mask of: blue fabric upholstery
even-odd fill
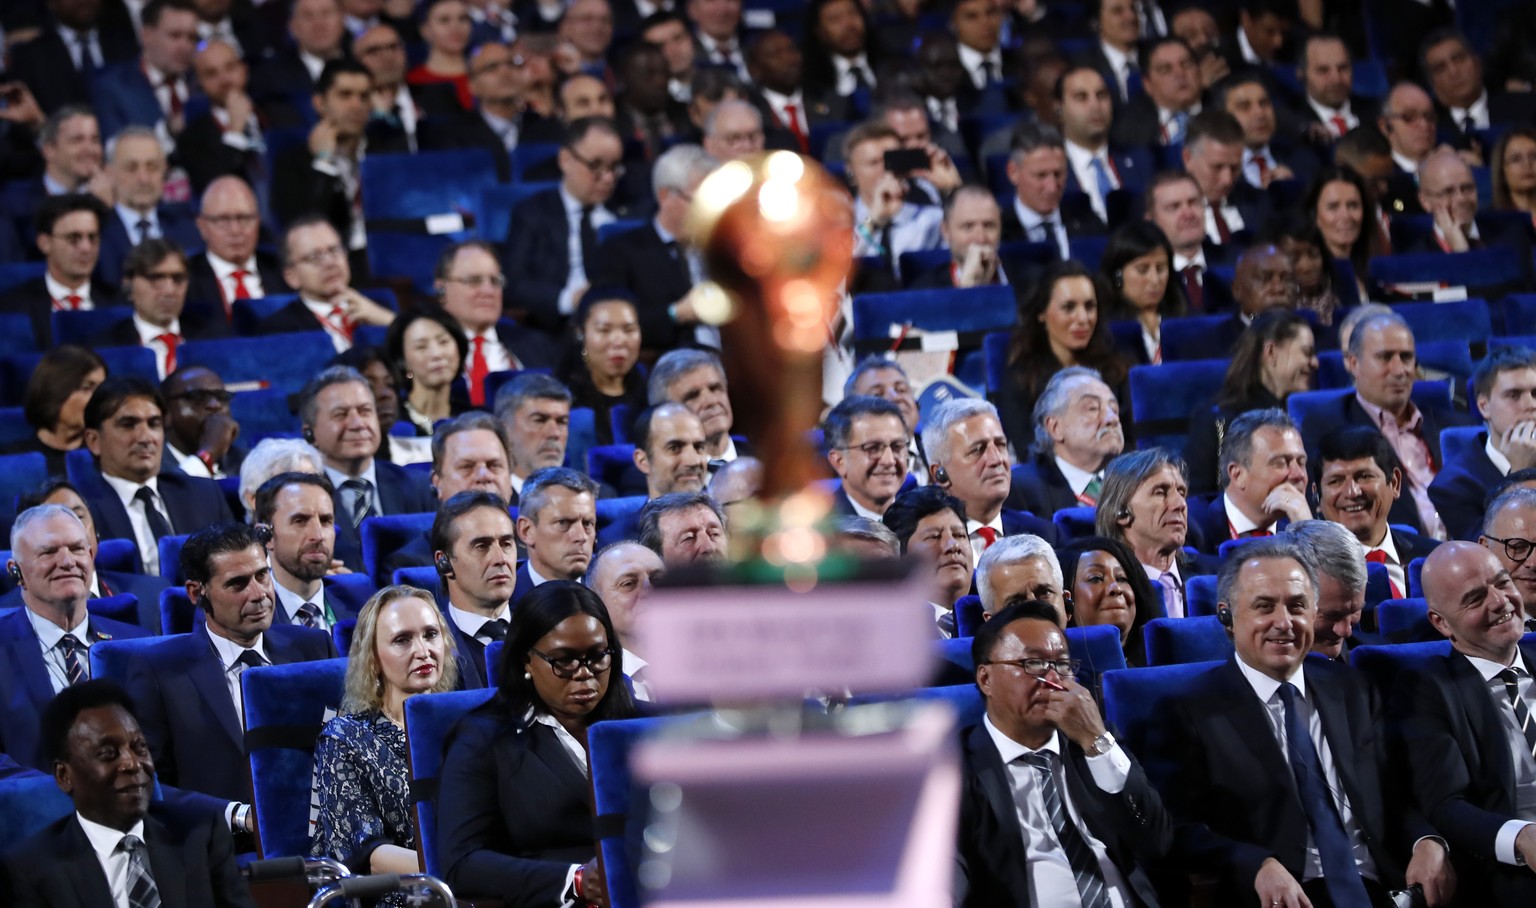
[[[598,843],[607,880],[610,905],[614,908],[640,908],[638,888],[627,845],[628,830],[620,826],[619,817],[627,825],[631,802],[635,793],[628,758],[636,743],[659,728],[685,721],[690,717],[674,716],[609,721],[595,724],[588,731],[588,748],[594,812],[600,828],[616,827],[623,831],[599,839]]]
[[[367,257],[371,274],[374,278],[399,277],[410,279],[417,290],[424,295],[433,295],[434,272],[436,262],[445,248],[455,242],[455,234],[437,235],[408,234],[383,231],[369,231]]]
[[[416,800],[415,816],[418,847],[426,873],[441,878],[445,876],[444,869],[437,860],[435,806],[437,782],[442,766],[446,738],[456,723],[469,712],[489,700],[496,693],[491,688],[466,691],[416,695],[406,700],[404,712],[411,780],[411,789]]]
[[[141,626],[138,609],[138,597],[130,593],[122,593],[113,596],[87,599],[87,612],[92,616],[105,618],[136,626]]]
[[[956,620],[956,635],[961,638],[968,638],[974,636],[984,620],[984,615],[982,606],[979,596],[968,594],[960,598],[956,603],[954,609]]]
[[[508,237],[514,209],[523,201],[532,196],[558,187],[558,181],[541,181],[528,183],[495,184],[481,188],[479,192],[476,230],[481,239],[497,243],[504,243]],[[519,145],[514,154],[523,150],[525,146]]]
[[[0,407],[0,447],[7,447],[27,441],[35,436],[35,430],[25,422],[24,408],[19,406],[13,407]],[[4,325],[0,325],[2,331]]]
[[[0,356],[21,355],[36,355],[38,348],[33,329],[30,315],[22,313],[18,314],[5,313],[0,315]],[[19,402],[24,385],[15,388],[8,400]],[[3,278],[4,270],[14,266],[0,266],[0,278]]]
[[[345,686],[346,658],[251,668],[241,676],[247,748],[249,754],[260,855],[264,858],[309,854],[310,844],[309,818],[315,742],[323,726],[327,709],[339,710]]]
[[[1406,321],[1421,345],[1426,342],[1435,343],[1457,340],[1467,343],[1484,342],[1492,332],[1491,318],[1488,304],[1483,299],[1467,299],[1453,302],[1422,302],[1394,304],[1391,308]],[[1441,260],[1452,259],[1457,256],[1440,254],[1434,257]]]
[[[1464,381],[1472,375],[1473,363],[1467,340],[1460,339],[1434,341],[1417,341],[1416,346],[1416,356],[1420,364],[1430,369],[1446,373]],[[1419,333],[1415,328],[1415,337],[1423,337]]]
[[[144,378],[157,386],[160,381],[154,351],[144,346],[102,346],[92,348],[104,360],[109,375],[134,375]],[[42,358],[42,354],[17,351],[6,356],[0,364],[0,387],[3,391],[4,403],[15,405],[24,404],[23,396],[29,378]],[[30,327],[26,330],[30,337]]]
[[[565,465],[577,469],[585,469],[587,462],[587,451],[596,445],[596,424],[595,413],[592,408],[582,407],[573,407],[570,412],[568,439],[566,449]]]
[[[1052,520],[1064,542],[1094,535],[1095,527],[1096,508],[1089,506],[1073,506],[1075,507],[1060,509],[1054,513]]]
[[[478,207],[482,189],[497,182],[494,158],[488,150],[481,148],[445,151],[426,151],[413,154],[376,154],[365,157],[361,166],[360,176],[365,218],[370,219],[419,219],[437,215],[457,213],[471,216]]]
[[[253,446],[263,439],[276,436],[298,437],[300,429],[298,419],[290,409],[288,392],[280,389],[270,388],[237,392],[230,403],[230,413],[240,425],[240,436],[242,444]]]
[[[616,444],[590,447],[587,452],[587,473],[596,481],[617,488],[623,475],[634,464],[633,455],[636,448],[634,444]]]
[[[129,670],[129,664],[136,655],[143,653],[166,640],[167,636],[152,636],[143,638],[102,640],[89,646],[91,678],[107,678],[126,686]]]
[[[1097,271],[1101,259],[1108,242],[1108,236],[1083,236],[1079,237],[1069,237],[1069,250],[1071,258],[1080,262],[1091,271]]]
[[[45,456],[37,451],[17,454],[0,455],[0,513],[4,518],[7,525],[13,517],[17,497],[39,486],[47,477],[47,468]]]
[[[274,315],[280,310],[300,297],[295,293],[281,293],[253,299],[236,300],[231,303],[231,324],[237,334],[243,336],[254,336],[258,334],[261,321]]]
[[[644,496],[627,496],[617,498],[599,499],[597,503],[597,512],[598,548],[620,541],[626,537],[614,535],[626,531],[633,526],[639,512],[648,499]]]
[[[1378,646],[1358,646],[1349,651],[1349,660],[1351,665],[1365,674],[1382,695],[1387,695],[1395,689],[1397,679],[1401,673],[1428,659],[1447,656],[1451,651],[1451,645],[1449,640]]]
[[[610,431],[616,445],[634,444],[631,435],[635,414],[632,407],[627,404],[617,404],[612,406],[609,412]]]
[[[645,227],[648,223],[645,219],[619,219],[601,226],[597,230],[597,238],[600,245],[617,235],[633,231]]]
[[[352,641],[355,635],[357,620],[352,618],[337,620],[332,626],[331,631],[334,645],[339,653],[349,654]]]
[[[1196,617],[1215,616],[1217,611],[1217,578],[1212,575],[1197,575],[1187,579],[1185,585],[1186,617]],[[1160,589],[1160,584],[1154,586]]]
[[[547,142],[545,143],[519,143],[511,153],[512,175],[514,182],[521,181],[527,170],[552,161],[556,158],[560,149],[560,143]],[[550,181],[545,188],[555,188],[559,182]]]
[[[364,519],[360,526],[361,549],[364,573],[382,587],[390,581],[384,574],[384,558],[418,539],[430,530],[435,515],[431,512],[377,516]]]
[[[1443,462],[1448,463],[1457,461],[1474,449],[1483,447],[1479,437],[1484,430],[1483,426],[1451,426],[1441,430],[1440,437]]]
[[[1065,631],[1071,657],[1082,661],[1076,679],[1086,687],[1093,688],[1102,672],[1126,667],[1118,629],[1108,624],[1085,627],[1069,627]],[[939,660],[950,663],[967,676],[974,676],[975,666],[972,656],[973,637],[958,637],[935,642],[935,651]]]
[[[1233,643],[1216,616],[1153,619],[1144,626],[1147,659],[1150,666],[1165,666],[1224,659],[1234,651]]]
[[[1144,449],[1156,446],[1165,446],[1177,452],[1182,452],[1191,414],[1209,405],[1214,389],[1221,387],[1228,365],[1226,360],[1207,360],[1167,363],[1157,366],[1135,366],[1129,372],[1129,386],[1138,448]]]
[[[1153,784],[1164,784],[1180,767],[1148,762],[1149,756],[1157,752],[1147,747],[1148,743],[1167,714],[1166,703],[1191,691],[1194,679],[1218,663],[1211,661],[1201,661],[1187,664],[1167,665],[1107,672],[1102,679],[1105,722],[1127,750],[1137,755]]]
[[[914,328],[926,331],[955,331],[963,333],[977,333],[1009,330],[1017,319],[1017,305],[1013,289],[1006,286],[989,286],[964,289],[923,290],[881,294],[867,294],[853,298],[854,340],[882,340],[891,338],[891,327],[911,324]]]
[[[0,294],[30,280],[43,277],[46,272],[46,262],[14,262],[0,263]],[[25,333],[27,337],[31,337],[30,323],[25,316],[16,316],[27,322],[29,326]]]
[[[487,678],[490,682],[490,686],[494,687],[499,676],[502,655],[504,648],[504,641],[497,640],[487,643],[483,655]]]
[[[1423,598],[1388,599],[1376,607],[1377,625],[1379,633],[1389,636],[1411,629],[1426,617],[1428,611],[1427,600]]]
[[[1161,329],[1161,342],[1164,362],[1208,359],[1211,353],[1219,351],[1222,345],[1216,342],[1225,325],[1231,321],[1231,315],[1223,313],[1218,315],[1192,316],[1164,319]],[[1218,270],[1213,268],[1211,272],[1215,274]]]
[[[40,831],[53,822],[73,812],[74,806],[71,798],[60,789],[50,775],[26,775],[0,780],[0,816],[6,819],[0,826],[0,852],[5,852]]]
[[[1423,557],[1411,559],[1407,566],[1406,573],[1409,588],[1408,592],[1410,597],[1420,598],[1424,597],[1422,582],[1422,573],[1424,561]]]
[[[126,306],[110,306],[98,309],[73,311],[68,310],[51,312],[51,327],[55,346],[68,344],[90,347],[94,342],[117,324],[131,319],[134,310]]]
[[[188,537],[187,534],[161,537],[157,543],[160,566],[159,575],[175,584],[184,584],[186,579],[181,569],[180,558],[181,551]]]
[[[108,539],[99,541],[95,564],[98,569],[128,573],[140,573],[140,557],[134,541],[125,539]]]
[[[1514,248],[1491,247],[1460,253],[1431,253],[1399,254],[1371,259],[1368,268],[1372,283],[1387,285],[1421,283],[1497,290],[1519,286],[1524,280],[1526,263],[1521,262],[1519,253]]]
[[[397,569],[391,578],[391,583],[398,585],[409,585],[429,592],[438,598],[439,605],[446,607],[446,600],[442,595],[440,579],[434,566],[423,566]]]
[[[988,394],[1000,394],[1006,388],[1009,369],[1008,356],[1009,346],[1011,342],[1011,331],[994,331],[984,336],[982,349],[985,375],[985,388]]]
[[[1302,428],[1305,437],[1309,420],[1314,422],[1319,411],[1327,413],[1337,412],[1340,400],[1355,393],[1352,385],[1336,389],[1298,392],[1287,397],[1286,406],[1288,414],[1295,423]],[[1411,397],[1417,405],[1449,406],[1449,384],[1444,381],[1415,381]]]
[[[246,338],[232,338],[187,342],[178,349],[178,366],[203,365],[217,372],[226,384],[241,382],[262,382],[271,387],[291,392],[299,391],[306,379],[320,372],[335,355],[335,348],[323,330]]]
[[[178,634],[191,632],[196,625],[206,620],[203,611],[196,607],[187,594],[184,586],[173,586],[161,591],[160,598],[161,625],[163,634]]]
[[[1536,293],[1521,293],[1508,295],[1501,303],[1501,335],[1519,335],[1528,333],[1531,327],[1536,325]]]

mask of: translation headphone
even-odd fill
[[[253,532],[258,541],[264,546],[269,545],[272,541],[274,534],[272,526],[265,523],[259,523],[254,525]]]
[[[1115,517],[1117,522],[1121,523],[1124,527],[1130,527],[1134,522],[1134,516],[1127,505],[1122,505],[1116,512]]]
[[[1233,618],[1232,613],[1229,607],[1221,604],[1217,609],[1217,618],[1221,625],[1229,629],[1233,627]]]
[[[302,436],[305,441],[311,444],[314,444],[315,440],[313,429],[310,425],[306,425],[302,427]]]
[[[949,485],[951,481],[946,469],[941,466],[933,466],[933,473],[935,482],[940,485]]]
[[[454,573],[449,555],[443,552],[439,552],[434,555],[434,566],[438,574],[444,579],[448,579],[453,577]]]
[[[13,560],[7,562],[6,569],[10,577],[20,586],[24,587],[24,583],[21,571],[18,564]]]
[[[1117,269],[1114,274],[1113,282],[1114,286],[1117,290],[1123,289],[1123,269]]]

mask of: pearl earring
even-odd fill
[[[532,677],[531,672],[525,672],[525,680],[532,680]]]

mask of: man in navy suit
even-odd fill
[[[117,201],[114,211],[103,226],[98,271],[101,278],[110,283],[119,283],[123,275],[123,262],[131,249],[149,239],[167,239],[184,250],[199,242],[192,212],[185,206],[162,202],[167,170],[167,158],[158,138],[150,128],[138,124],[125,127],[113,140],[108,168]]]
[[[1331,145],[1356,127],[1374,125],[1378,117],[1378,106],[1375,101],[1353,93],[1353,67],[1347,43],[1336,35],[1322,33],[1309,35],[1302,43],[1298,64],[1303,84],[1303,103],[1296,109],[1302,133],[1297,138],[1324,139]]]
[[[68,105],[85,105],[90,103],[89,78],[100,67],[136,57],[138,49],[132,30],[103,27],[100,3],[49,3],[54,22],[37,37],[11,47],[8,75],[25,83],[44,112],[50,115]]]
[[[1472,378],[1477,408],[1486,421],[1486,431],[1459,458],[1447,458],[1429,488],[1429,495],[1453,539],[1477,540],[1483,519],[1483,504],[1488,491],[1509,473],[1536,466],[1536,354],[1522,347],[1501,347],[1490,350],[1489,355],[1478,363]]]
[[[1200,71],[1189,46],[1179,38],[1168,36],[1143,44],[1138,52],[1139,67],[1144,93],[1133,97],[1117,112],[1111,136],[1114,143],[1128,147],[1149,147],[1153,149],[1183,144],[1189,124],[1200,101],[1202,90]]]
[[[514,606],[527,591],[549,580],[580,581],[592,558],[596,534],[596,504],[598,484],[584,474],[566,467],[553,467],[538,471],[530,477],[521,494],[516,529],[518,539],[527,552],[527,559],[518,567],[516,588],[510,603]]]
[[[300,417],[305,439],[315,446],[325,459],[325,473],[333,484],[337,532],[335,557],[353,571],[362,571],[359,525],[366,516],[426,512],[435,509],[429,489],[406,469],[376,457],[381,437],[373,391],[364,375],[343,365],[327,368],[310,380],[300,395]]]
[[[333,559],[336,538],[334,490],[328,477],[311,473],[289,472],[274,476],[257,489],[254,515],[258,533],[269,536],[266,546],[276,601],[273,624],[295,624],[329,631],[337,621],[357,616],[357,603],[333,594],[323,581],[339,563]]]
[[[1197,527],[1201,538],[1201,551],[1214,556],[1222,543],[1233,539],[1272,536],[1288,523],[1313,518],[1307,499],[1306,454],[1299,431],[1283,410],[1270,409],[1247,412],[1231,422],[1222,441],[1218,479],[1222,491],[1191,516],[1191,524]]]
[[[467,241],[447,247],[440,256],[435,272],[435,287],[442,310],[458,323],[469,343],[469,354],[464,365],[464,373],[472,405],[483,406],[493,403],[485,398],[484,377],[498,371],[548,368],[554,366],[559,346],[548,333],[520,325],[503,315],[507,289],[519,281],[507,283],[495,248],[485,241]]]
[[[1280,118],[1265,78],[1257,72],[1246,71],[1227,78],[1217,85],[1215,101],[1217,107],[1232,115],[1242,127],[1243,145],[1240,179],[1254,189],[1266,190],[1274,180],[1295,180],[1306,186],[1322,164],[1309,147],[1278,136]],[[1257,224],[1249,228],[1251,232],[1265,225]]]
[[[166,239],[150,239],[133,247],[121,264],[125,286],[134,312],[94,339],[94,344],[110,346],[144,346],[154,353],[158,375],[165,380],[177,367],[176,351],[185,341],[226,337],[229,333],[228,324],[216,313],[209,319],[201,312],[187,312],[185,306],[189,272],[186,255],[175,243]]]
[[[188,0],[151,0],[144,6],[141,16],[142,56],[105,67],[97,72],[90,84],[91,102],[99,118],[103,137],[112,138],[127,125],[135,123],[175,137],[185,125],[184,107],[192,95],[188,75],[197,46],[197,16]]]
[[[1003,509],[1011,489],[1011,452],[995,407],[987,401],[970,398],[947,401],[928,414],[923,432],[923,448],[930,461],[931,482],[964,503],[974,565],[988,546],[1003,536],[1030,533],[1055,544],[1059,536],[1053,523],[1027,512]]]
[[[1118,400],[1096,371],[1081,367],[1067,367],[1051,377],[1035,408],[1035,433],[1028,460],[1012,468],[1011,492],[1005,506],[1025,510],[1045,517],[1065,508],[1096,505],[1102,488],[1104,468],[1124,450],[1124,433],[1120,421]]]
[[[1009,181],[1015,187],[1015,197],[1005,205],[1002,214],[1002,237],[1004,241],[1045,242],[1056,246],[1059,260],[1071,258],[1069,243],[1075,237],[1103,235],[1108,226],[1093,209],[1086,196],[1066,196],[1066,174],[1069,169],[1064,140],[1056,128],[1043,124],[1023,122],[1014,131],[1007,170]]]
[[[1207,206],[1198,182],[1187,173],[1168,171],[1155,176],[1146,193],[1146,218],[1158,226],[1167,237],[1175,253],[1169,279],[1178,282],[1185,295],[1190,314],[1211,314],[1232,309],[1232,291],[1208,272],[1212,264],[1220,264],[1215,247],[1207,248],[1205,218]]]
[[[1196,180],[1206,201],[1206,240],[1227,248],[1240,232],[1249,231],[1265,223],[1273,210],[1266,193],[1241,179],[1245,144],[1243,129],[1235,117],[1222,110],[1207,110],[1191,119],[1182,153],[1185,169]]]
[[[488,684],[483,652],[488,643],[505,639],[510,626],[512,600],[518,584],[516,532],[505,501],[491,492],[465,491],[447,500],[438,511],[431,532],[435,565],[444,588],[447,609],[458,646],[461,689],[486,688]]]
[[[1055,89],[1068,162],[1067,191],[1086,193],[1099,219],[1116,226],[1126,212],[1110,210],[1110,194],[1118,190],[1143,188],[1152,175],[1152,157],[1143,149],[1131,149],[1109,144],[1114,112],[1113,95],[1102,74],[1092,66],[1080,65],[1070,69],[1058,80]]]
[[[331,223],[319,215],[306,215],[290,224],[282,239],[283,282],[295,289],[299,298],[260,319],[256,327],[257,334],[287,333],[323,330],[338,354],[351,348],[353,334],[359,325],[387,326],[396,314],[351,287],[354,272],[342,237]]]
[[[0,297],[0,312],[27,315],[32,323],[33,336],[41,350],[53,346],[51,315],[54,311],[92,310],[119,304],[120,298],[115,287],[92,277],[99,258],[101,228],[110,216],[105,205],[93,195],[82,193],[46,196],[39,205],[34,222],[37,230],[36,243],[46,259],[47,268],[44,276],[20,284]]]
[[[1308,552],[1318,571],[1318,591],[1311,652],[1341,663],[1347,663],[1350,651],[1360,645],[1384,645],[1389,642],[1384,636],[1359,630],[1359,625],[1365,606],[1369,581],[1365,548],[1349,529],[1330,519],[1316,519],[1292,523],[1284,535]]]
[[[151,633],[139,627],[92,616],[86,609],[92,572],[91,543],[84,525],[66,506],[51,504],[30,508],[19,515],[11,529],[12,559],[6,567],[19,586],[22,608],[0,614],[0,654],[9,668],[0,677],[0,749],[20,762],[44,770],[51,769],[46,742],[39,738],[39,717],[56,692],[90,677],[89,647],[102,640],[146,637]]]
[[[134,539],[147,574],[160,573],[158,542],[164,536],[190,533],[209,524],[233,519],[225,498],[215,481],[162,471],[166,403],[157,388],[139,376],[111,376],[94,391],[84,411],[85,444],[95,458],[97,469],[82,482],[82,490],[102,538]]]
[[[254,299],[289,292],[278,255],[258,249],[261,232],[261,217],[257,199],[250,186],[240,177],[226,176],[215,179],[203,193],[196,225],[206,250],[190,257],[188,265],[190,276],[187,297],[190,302],[205,304],[224,314],[227,321],[232,315],[232,303],[238,299]]]
[[[1416,558],[1427,556],[1439,543],[1433,538],[1391,528],[1388,513],[1401,494],[1404,473],[1391,445],[1381,433],[1367,426],[1346,426],[1330,431],[1320,442],[1317,487],[1320,499],[1320,515],[1347,528],[1365,548],[1364,559],[1383,564],[1387,570],[1393,599],[1408,596],[1407,565]]]
[[[910,435],[898,406],[886,399],[865,395],[854,395],[845,398],[827,414],[823,422],[824,443],[828,462],[842,483],[834,496],[834,510],[879,521],[904,484],[908,470]]]
[[[999,258],[998,249],[1002,233],[1002,213],[996,199],[988,189],[977,184],[961,185],[945,199],[941,234],[950,251],[949,260],[918,276],[912,285],[914,289],[964,288],[1002,284],[1018,287],[1029,284],[1038,265]]]
[[[249,667],[330,659],[337,655],[330,633],[296,625],[273,626],[275,603],[270,569],[262,543],[251,525],[226,522],[203,527],[188,538],[180,557],[188,596],[206,615],[190,634],[168,637],[153,646],[134,653],[127,666],[127,686],[139,708],[140,718],[161,778],[166,783],[247,806],[251,801],[240,676]]]
[[[1444,252],[1455,253],[1484,248],[1528,249],[1530,244],[1527,234],[1528,226],[1495,219],[1479,218],[1479,193],[1470,168],[1458,154],[1448,149],[1441,149],[1430,154],[1419,166],[1418,196],[1420,204],[1432,217],[1433,229],[1430,235],[1418,237],[1415,242],[1405,242],[1398,251],[1406,253]]]

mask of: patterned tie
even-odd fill
[[[1389,564],[1387,553],[1383,550],[1379,549],[1375,549],[1367,552],[1366,557],[1366,562],[1376,563],[1384,565]],[[1389,573],[1389,586],[1391,593],[1391,597],[1395,599],[1402,598],[1402,593],[1395,581],[1392,580]]]
[[[1204,313],[1203,285],[1200,278],[1201,266],[1195,264],[1191,264],[1182,269],[1181,274],[1190,310],[1196,313]]]
[[[1533,725],[1530,712],[1519,693],[1519,671],[1513,668],[1507,668],[1498,673],[1498,677],[1502,680],[1514,711],[1515,718],[1525,738],[1528,751],[1536,758],[1536,725]]]
[[[492,619],[483,624],[474,636],[485,638],[490,641],[504,641],[509,629],[509,622],[505,619]]]
[[[1090,481],[1085,487],[1082,493],[1076,496],[1079,503],[1084,506],[1095,506],[1102,488],[1102,477],[1098,473],[1091,477]]]
[[[1037,752],[1022,755],[1017,759],[1037,770],[1042,799],[1057,839],[1067,857],[1084,908],[1109,908],[1111,903],[1098,861],[1091,848],[1065,810],[1054,775],[1052,755],[1048,752]]]
[[[143,508],[151,534],[156,541],[175,534],[171,524],[157,505],[154,492],[148,486],[141,486],[133,497],[139,502]]]
[[[936,618],[936,627],[942,639],[955,639],[957,631],[956,618],[954,610],[946,610]]]
[[[370,482],[364,479],[348,479],[342,483],[341,490],[351,493],[348,506],[352,525],[355,530],[365,518],[372,515],[372,486]]]
[[[244,280],[250,273],[244,270],[238,269],[231,272],[231,277],[234,283],[234,290],[233,299],[240,300],[247,300],[252,298],[251,294]]]
[[[81,656],[88,652],[88,648],[76,637],[71,634],[64,634],[56,646],[62,653],[67,685],[71,686],[90,678],[88,661]]]
[[[484,351],[485,338],[477,336],[471,339],[472,349],[467,376],[471,401],[474,406],[483,406],[485,402],[485,382],[489,372],[488,363]]]
[[[166,332],[154,338],[166,347],[166,359],[164,372],[168,375],[176,370],[177,347],[181,339],[179,335],[170,332]]]
[[[1355,861],[1353,847],[1343,824],[1306,723],[1297,708],[1296,700],[1300,693],[1294,684],[1287,682],[1280,685],[1278,692],[1284,709],[1284,724],[1289,761],[1320,858],[1326,889],[1336,908],[1370,908],[1372,902],[1366,891]]]
[[[984,550],[994,544],[999,537],[999,533],[995,528],[988,526],[980,526],[976,532],[983,539],[984,545]]]
[[[303,602],[296,611],[296,616],[300,625],[309,628],[322,628],[321,619],[322,612],[319,606],[312,602]]]
[[[135,835],[124,835],[118,846],[118,850],[128,854],[128,871],[127,876],[129,908],[160,908],[161,900],[150,866],[145,843]]]

